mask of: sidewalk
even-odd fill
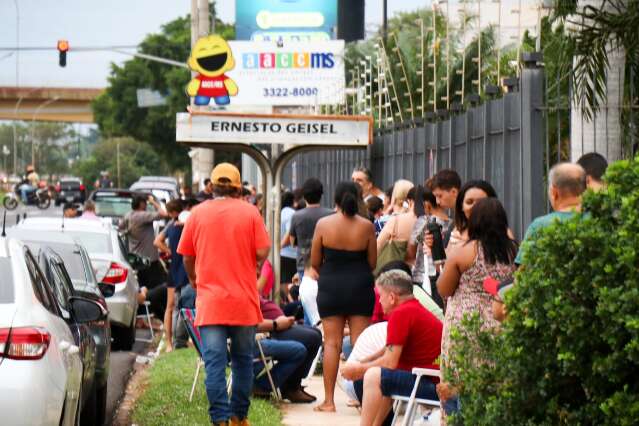
[[[286,403],[281,406],[283,415],[282,424],[286,426],[315,425],[320,426],[329,425],[352,426],[360,425],[360,416],[356,408],[347,407],[347,395],[336,385],[335,393],[336,413],[313,412],[313,408],[323,401],[324,395],[322,375],[315,375],[308,381],[306,391],[317,397],[318,401],[311,404],[290,404]]]

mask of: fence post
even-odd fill
[[[545,117],[543,112],[545,87],[545,71],[541,64],[543,57],[540,52],[522,53],[522,61],[523,67],[520,80],[521,84],[521,110],[522,174],[523,178],[522,199],[522,223],[524,231],[533,219],[543,214],[545,210],[545,196],[546,186],[544,176],[544,155]]]

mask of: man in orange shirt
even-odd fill
[[[259,212],[255,207],[239,199],[242,187],[240,174],[236,166],[223,162],[214,168],[211,178],[214,187],[215,199],[201,204],[193,210],[184,228],[178,248],[178,253],[182,254],[185,268],[191,284],[197,290],[195,323],[201,335],[206,373],[205,385],[209,402],[209,414],[213,425],[248,425],[247,417],[253,380],[253,356],[256,325],[262,321],[262,317],[256,284],[257,280],[256,273],[258,265],[266,259],[270,249],[269,237]],[[227,338],[231,338],[231,364],[233,380],[230,405],[225,381],[225,368],[227,364]]]

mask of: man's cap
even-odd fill
[[[238,169],[233,165],[229,163],[219,163],[213,170],[211,174],[211,180],[214,185],[228,185],[237,188],[242,188],[242,183],[240,173]],[[227,179],[231,183],[221,182],[222,179]]]
[[[509,278],[500,282],[500,281],[490,277],[483,280],[483,287],[486,292],[503,300],[506,292],[511,288],[514,283],[513,278]]]

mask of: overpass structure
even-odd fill
[[[48,121],[80,123],[93,123],[94,119],[91,102],[104,91],[104,89],[94,88],[82,88],[24,87],[0,87],[0,120]]]

